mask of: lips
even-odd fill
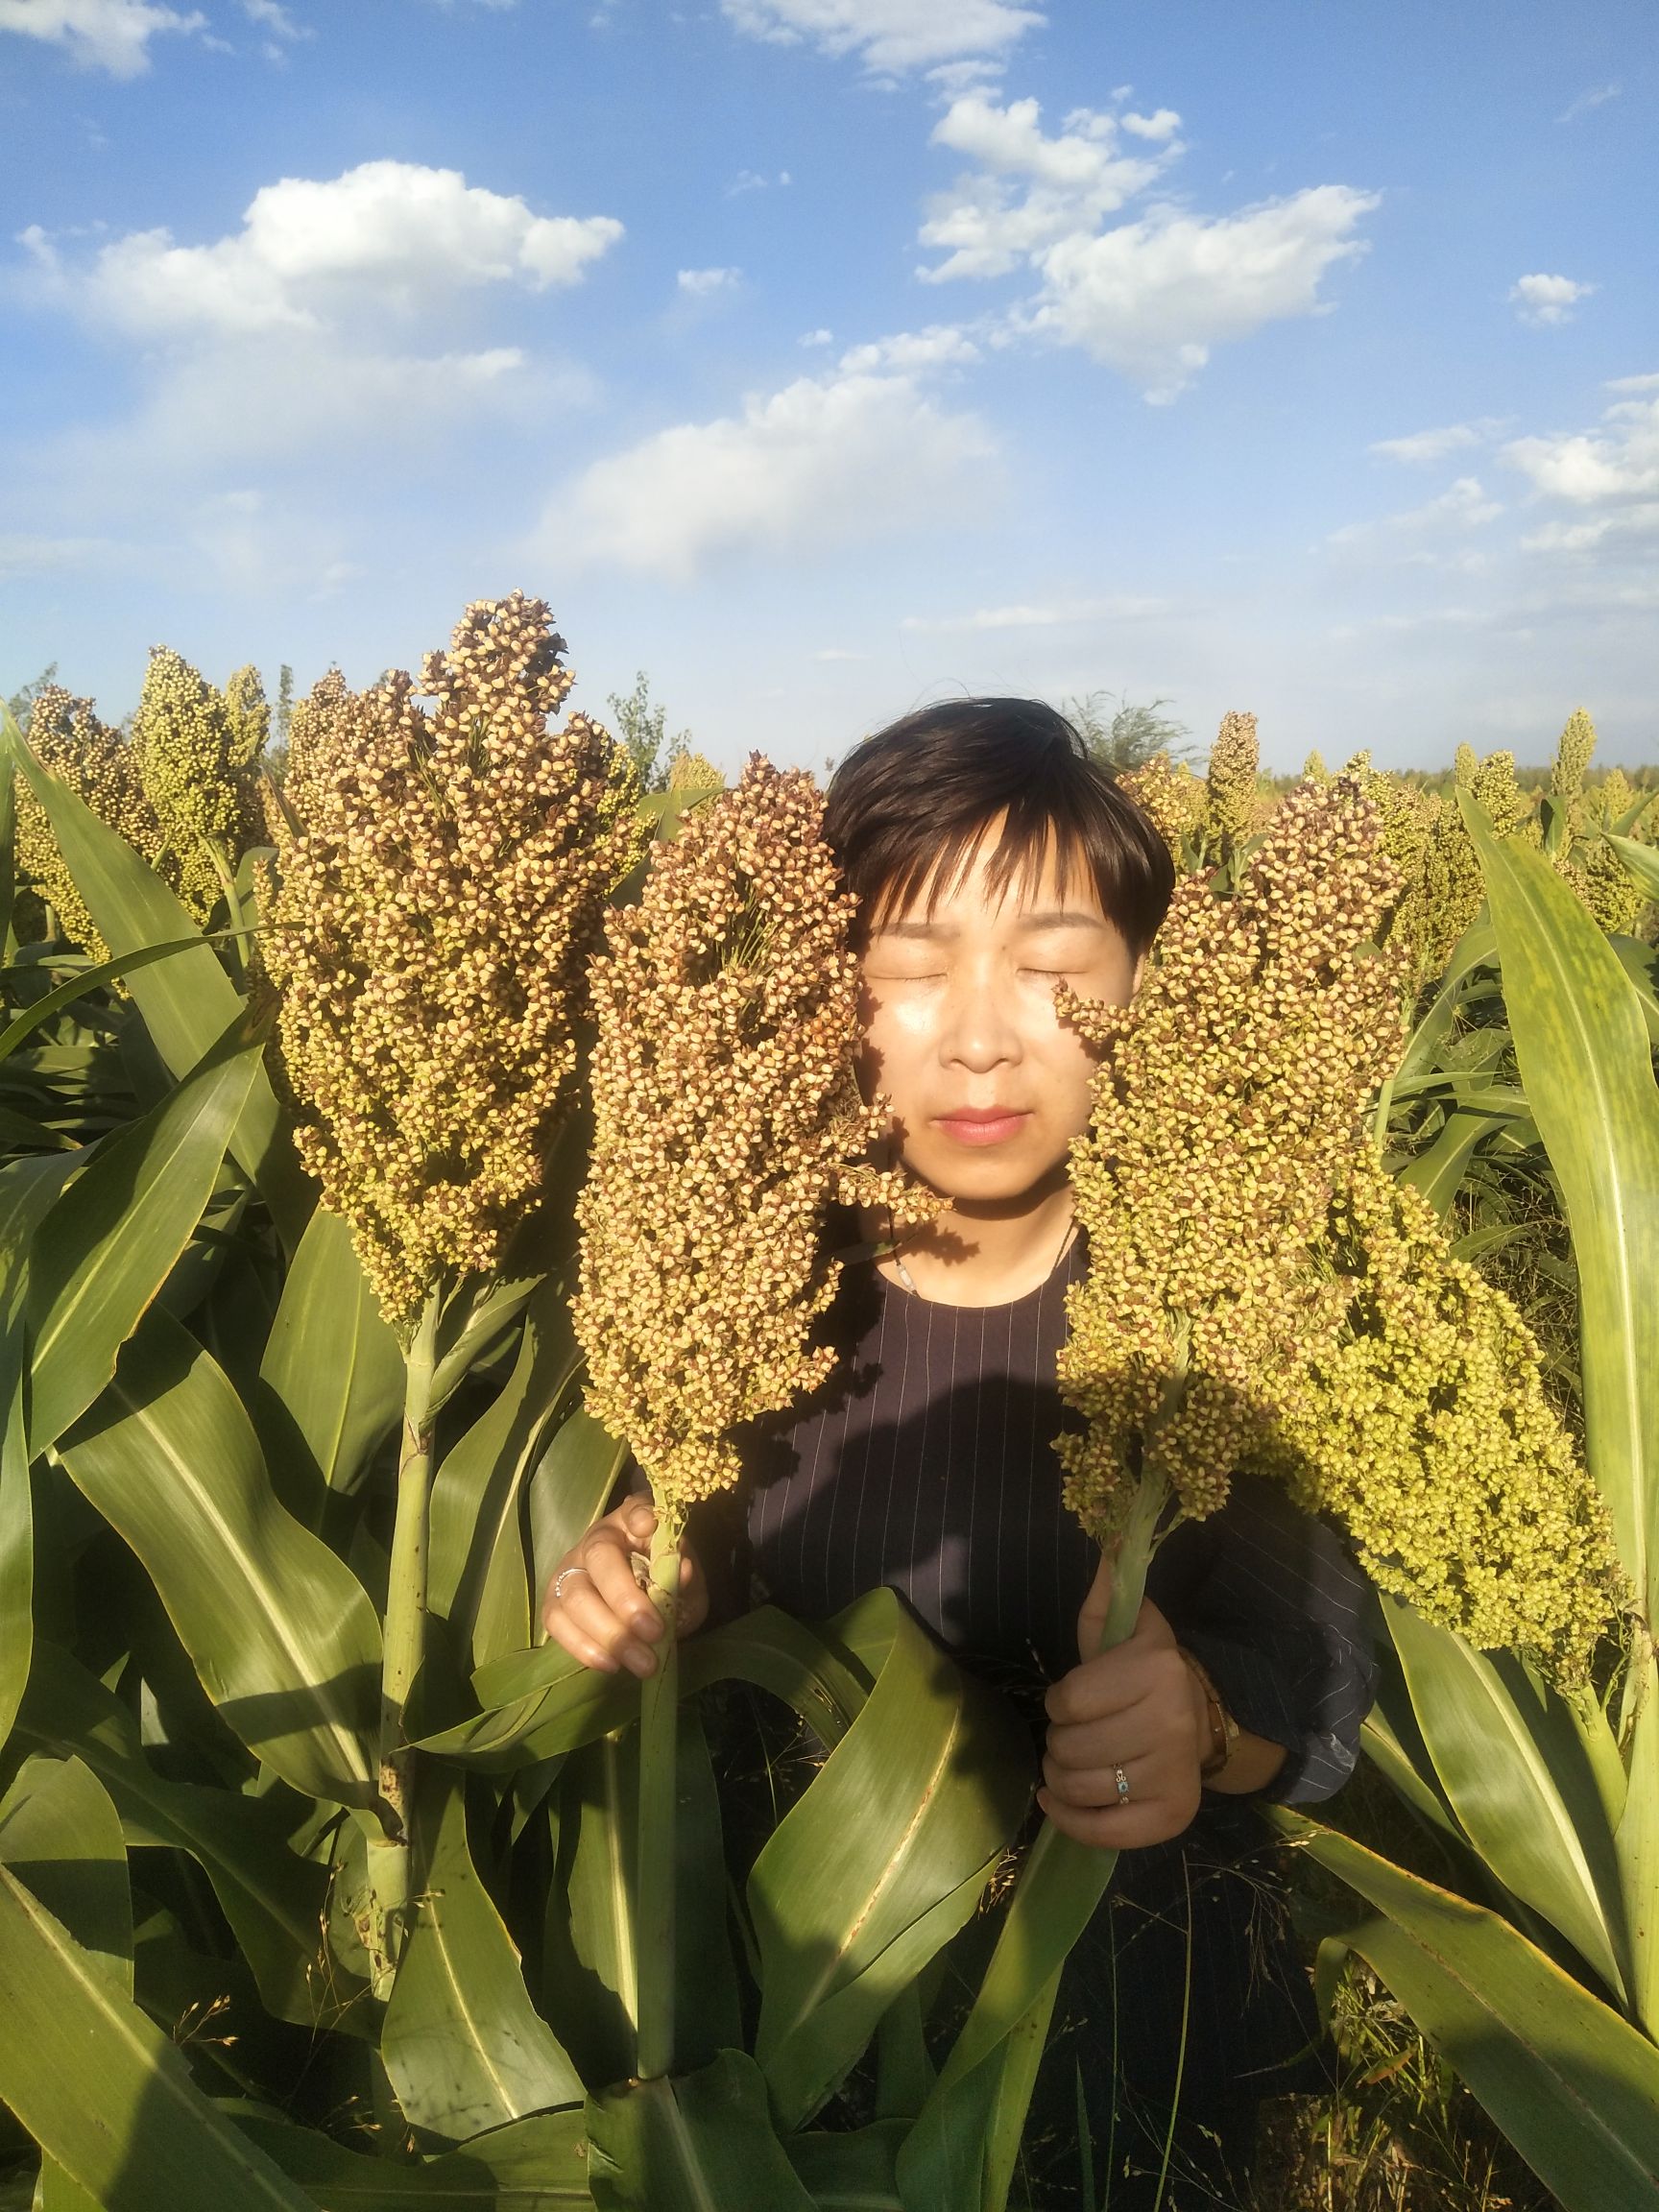
[[[981,1110],[964,1110],[935,1118],[936,1125],[957,1142],[973,1145],[989,1145],[1005,1141],[1019,1132],[1030,1118],[1024,1110],[985,1109]]]

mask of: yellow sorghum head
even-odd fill
[[[197,920],[205,920],[223,892],[220,864],[232,870],[242,851],[260,833],[249,766],[238,761],[238,744],[246,740],[249,707],[245,683],[235,721],[224,696],[174,650],[160,645],[152,651],[132,733],[138,772],[159,829],[161,869]]]
[[[1581,831],[1584,810],[1584,779],[1598,739],[1590,714],[1581,709],[1575,710],[1561,732],[1551,774],[1551,795],[1565,815],[1569,842]]]
[[[725,787],[724,774],[700,753],[687,750],[675,751],[668,764],[666,787],[670,792],[717,790]]]
[[[1234,1467],[1266,1433],[1308,1333],[1323,1319],[1328,1299],[1307,1259],[1374,1091],[1398,1056],[1403,1031],[1397,958],[1372,945],[1398,883],[1375,808],[1349,778],[1287,796],[1230,898],[1217,899],[1202,876],[1180,881],[1133,1006],[1108,1009],[1059,993],[1056,1003],[1102,1050],[1091,1125],[1070,1155],[1077,1214],[1089,1235],[1090,1271],[1069,1295],[1070,1334],[1058,1366],[1064,1397],[1088,1419],[1087,1433],[1060,1440],[1069,1503],[1100,1540],[1111,1541],[1129,1495],[1124,1473],[1139,1461],[1166,1475],[1190,1514],[1204,1515],[1223,1503]]]
[[[1171,765],[1167,756],[1161,753],[1139,768],[1118,778],[1120,788],[1149,815],[1171,853],[1178,869],[1184,867],[1203,830],[1207,814],[1207,786],[1184,761]]]
[[[823,799],[805,771],[781,771],[754,755],[737,784],[687,817],[674,841],[655,849],[639,902],[608,918],[609,952],[593,961],[591,981],[598,1030],[592,1075],[595,1142],[581,1204],[581,1287],[572,1309],[590,1374],[587,1402],[596,1417],[631,1446],[667,1516],[733,1480],[740,1468],[732,1429],[816,1385],[832,1364],[832,1351],[808,1344],[812,1322],[830,1303],[840,1269],[820,1255],[821,1214],[830,1198],[863,1194],[854,1166],[886,1122],[881,1108],[863,1104],[854,1078],[857,961],[848,943],[854,904],[821,836]]]
[[[1542,831],[1532,796],[1522,789],[1516,779],[1514,756],[1509,750],[1498,750],[1479,763],[1468,784],[1474,799],[1484,808],[1498,837],[1515,836],[1533,847],[1541,845]]]
[[[1314,748],[1307,757],[1302,773],[1303,781],[1310,783],[1322,785],[1331,780],[1322,753]],[[1363,755],[1357,757],[1369,764],[1369,755]]]
[[[1418,980],[1431,982],[1441,974],[1457,941],[1475,920],[1486,897],[1479,859],[1455,792],[1447,796],[1432,818],[1423,862],[1421,901],[1417,905]],[[1466,743],[1457,748],[1456,789],[1469,791],[1488,813],[1495,834],[1536,847],[1541,843],[1541,829],[1531,798],[1516,782],[1513,753],[1500,750],[1481,761]]]
[[[1402,982],[1408,998],[1414,999],[1421,985],[1442,968],[1454,938],[1445,941],[1442,923],[1431,893],[1431,851],[1441,809],[1440,799],[1372,767],[1368,752],[1354,756],[1345,768],[1376,808],[1381,821],[1382,849],[1400,871],[1401,887],[1388,926],[1388,945],[1400,955]]]
[[[330,1209],[349,1220],[364,1267],[393,1326],[407,1334],[430,1288],[446,1274],[487,1269],[538,1194],[548,1140],[567,1110],[587,960],[600,934],[604,902],[638,855],[635,781],[622,749],[583,713],[548,729],[572,682],[544,603],[518,594],[469,607],[446,652],[427,656],[421,682],[434,711],[422,713],[410,676],[398,671],[362,695],[326,677],[296,718],[295,758],[286,792],[299,829],[278,829],[280,878],[267,937],[267,965],[281,993],[280,1040],[288,1079],[306,1115],[299,1143]]]
[[[228,761],[233,775],[248,775],[256,767],[270,733],[271,711],[257,668],[248,663],[233,671],[225,685],[224,697],[230,740],[228,752]]]
[[[1225,857],[1252,830],[1256,818],[1259,759],[1257,718],[1253,713],[1230,711],[1224,715],[1209,757],[1207,780],[1208,808],[1206,846]]]
[[[1650,902],[1635,882],[1615,849],[1599,836],[1583,844],[1573,861],[1561,865],[1560,872],[1570,882],[1600,928],[1609,935],[1633,933]]]
[[[74,697],[62,685],[44,685],[33,702],[26,736],[44,768],[75,791],[90,810],[154,863],[160,834],[139,781],[133,751],[117,731],[99,721],[90,699]],[[110,957],[60,854],[46,813],[19,781],[15,830],[17,866],[57,912],[66,936],[97,962]]]
[[[362,712],[358,696],[349,689],[340,670],[334,666],[316,682],[307,695],[294,705],[290,722],[287,755],[281,784],[281,798],[296,822],[304,824],[318,811],[323,792],[343,754],[349,750],[354,720]]]
[[[1597,740],[1594,724],[1584,709],[1575,709],[1563,729],[1551,776],[1551,795],[1564,818],[1564,834],[1556,849],[1555,867],[1606,934],[1623,934],[1634,929],[1648,902],[1612,848],[1597,832],[1604,826],[1611,829],[1629,805],[1629,783],[1618,769],[1611,772],[1596,794],[1586,788],[1584,779]]]
[[[1341,1308],[1328,1335],[1310,1343],[1301,1376],[1282,1401],[1275,1429],[1248,1462],[1285,1481],[1305,1509],[1337,1514],[1375,1582],[1482,1648],[1519,1647],[1562,1684],[1582,1683],[1592,1649],[1624,1593],[1607,1509],[1544,1393],[1538,1345],[1509,1299],[1452,1254],[1439,1216],[1418,1190],[1396,1182],[1369,1145],[1358,1152],[1333,1203],[1323,1251],[1341,1291]]]
[[[1620,823],[1634,802],[1636,793],[1623,770],[1616,766],[1607,772],[1598,790],[1591,794],[1592,812],[1598,827],[1620,834]]]

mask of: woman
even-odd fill
[[[1087,1265],[1067,1172],[1068,1145],[1087,1126],[1094,1058],[1051,1002],[1059,979],[1081,996],[1127,1003],[1172,890],[1172,863],[1155,828],[1094,763],[1067,721],[1036,701],[954,701],[909,716],[859,745],[831,781],[825,830],[860,906],[862,1085],[892,1101],[895,1144],[909,1168],[949,1202],[936,1219],[894,1237],[890,1220],[864,1210],[865,1263],[850,1263],[826,1326],[842,1358],[826,1386],[749,1440],[743,1493],[705,1507],[685,1551],[681,1623],[689,1634],[709,1615],[761,1599],[819,1619],[878,1583],[893,1587],[955,1657],[1023,1703],[1042,1738],[1042,1811],[1077,1840],[1126,1852],[1109,1899],[1070,1962],[1028,2134],[1033,2202],[1077,2203],[1076,2081],[1083,2080],[1100,2178],[1112,2168],[1115,2208],[1142,2201],[1176,2112],[1168,2206],[1237,2202],[1260,2096],[1309,2084],[1318,2030],[1251,1797],[1308,1802],[1331,1794],[1351,1768],[1371,1688],[1369,1590],[1337,1537],[1262,1484],[1240,1478],[1223,1513],[1174,1529],[1156,1555],[1135,1634],[1109,1653],[1095,1651],[1109,1572],[1062,1503],[1053,1440],[1068,1418],[1054,1382],[1067,1287]],[[544,1603],[548,1633],[589,1667],[650,1673],[661,1626],[632,1570],[653,1527],[649,1503],[635,1497],[606,1516],[559,1565]]]

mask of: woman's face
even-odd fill
[[[1001,830],[1001,817],[988,825],[959,883],[927,912],[925,890],[907,908],[889,912],[874,931],[862,962],[860,1080],[867,1095],[883,1093],[894,1109],[896,1143],[911,1170],[954,1203],[1007,1204],[1052,1181],[1072,1139],[1087,1126],[1095,1055],[1053,1009],[1054,986],[1063,979],[1078,996],[1126,1004],[1140,974],[1124,937],[1103,913],[1091,873],[1077,865],[1062,899],[1052,845],[1037,881],[993,897],[984,877]]]

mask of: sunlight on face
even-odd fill
[[[994,898],[984,878],[1002,828],[1000,815],[983,832],[961,881],[927,913],[926,890],[905,908],[883,916],[863,957],[860,1010],[865,1034],[858,1070],[866,1094],[882,1092],[893,1105],[902,1158],[926,1183],[956,1203],[1004,1205],[1053,1182],[1072,1140],[1087,1125],[1095,1055],[1053,1009],[1054,986],[1063,979],[1078,996],[1127,1004],[1140,972],[1123,936],[1102,911],[1092,877],[1078,865],[1062,898],[1052,845],[1037,881]]]

